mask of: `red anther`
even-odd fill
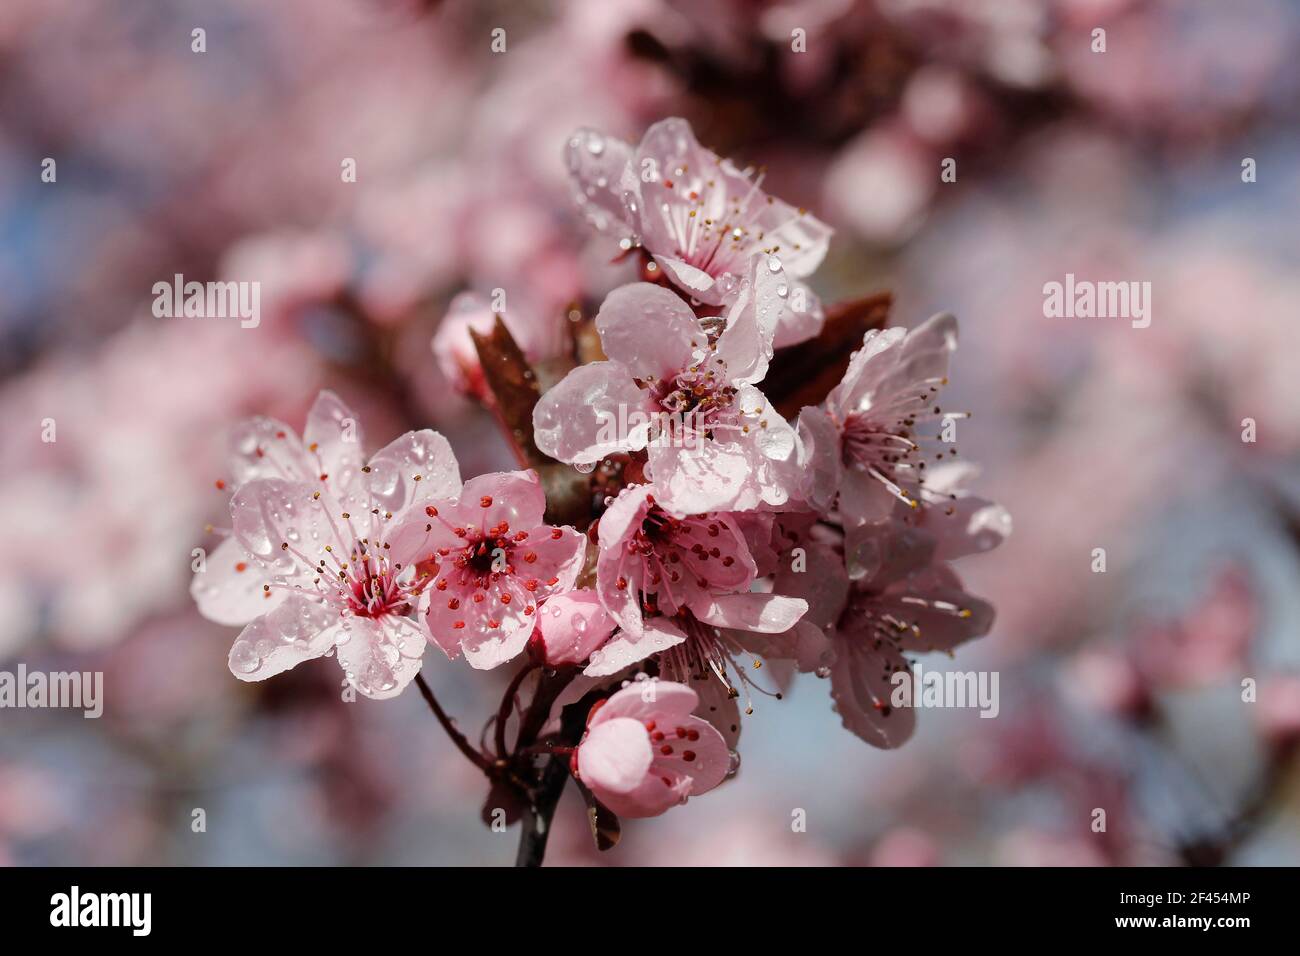
[[[215,481],[215,486],[217,490],[224,490],[226,486],[224,480],[219,479]]]
[[[537,555],[532,552],[525,552],[524,558],[526,563],[534,563],[537,559]]]
[[[235,571],[240,573],[244,572],[247,568],[247,564],[244,562],[239,562],[235,564]]]
[[[557,540],[563,538],[563,530],[560,528],[553,528],[551,532],[551,538]]]
[[[500,600],[503,605],[510,605],[512,598],[510,594],[506,593],[507,594],[502,594]]]
[[[453,623],[453,629],[463,629],[465,626],[465,622],[462,620],[458,620]]]
[[[696,756],[695,752],[690,750],[685,750],[682,755],[684,760],[690,762],[695,760]]]
[[[482,603],[485,599],[486,595],[482,592],[476,592],[473,596],[473,601],[476,603]]]
[[[481,497],[480,502],[480,506],[484,508],[488,508],[492,506],[493,500],[491,496],[485,496],[487,495]]]
[[[448,601],[447,605],[448,609],[455,610],[459,608],[460,604],[459,599],[453,598]]]
[[[427,516],[432,517],[437,517],[439,513],[437,508],[431,505],[426,507],[425,511]]]

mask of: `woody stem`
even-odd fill
[[[490,764],[486,757],[472,746],[439,704],[422,674],[417,674],[415,680],[422,696],[447,734],[460,751],[477,767],[485,773],[489,772]]]

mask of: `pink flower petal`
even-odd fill
[[[524,651],[536,625],[538,613],[530,595],[519,580],[512,576],[501,576],[486,589],[486,597],[481,605],[469,604],[469,617],[467,627],[461,630],[461,647],[469,664],[476,669],[491,669],[512,660]]]
[[[749,265],[744,283],[725,313],[726,325],[716,344],[716,356],[725,363],[732,384],[744,384],[762,381],[773,353],[773,340],[789,294],[789,281],[776,256],[755,255]]]
[[[901,654],[890,643],[849,636],[835,640],[836,659],[831,672],[831,693],[844,726],[872,746],[888,749],[896,748],[908,740],[915,729],[916,716],[914,707],[894,708],[890,698],[895,687],[890,678],[894,672],[906,672],[910,681],[910,668]]]
[[[546,661],[551,666],[583,663],[607,640],[617,626],[617,622],[607,612],[594,591],[586,588],[551,597],[537,612],[537,633],[540,637]]]
[[[201,614],[208,619],[220,624],[241,625],[267,613],[283,600],[287,591],[277,588],[265,592],[264,587],[270,580],[262,571],[261,565],[250,558],[236,539],[229,536],[207,557],[205,570],[194,574],[190,590]]]
[[[625,631],[619,631],[600,648],[591,654],[591,661],[583,673],[588,676],[599,677],[612,675],[659,652],[684,642],[686,637],[676,626],[662,618],[653,618],[645,623],[641,635],[634,636]]]
[[[379,619],[355,617],[342,624],[337,649],[338,659],[349,683],[366,696],[378,700],[389,699],[400,693],[419,672],[426,643],[424,634],[416,623],[408,619],[386,615]]]
[[[230,440],[231,479],[236,487],[254,479],[274,477],[292,481],[314,482],[319,477],[314,460],[308,456],[296,433],[280,420],[259,416],[240,423],[233,429]]]
[[[581,779],[588,787],[605,794],[625,794],[636,789],[644,779],[653,759],[650,739],[645,727],[640,721],[624,717],[606,721],[591,729],[578,751],[578,766]]]
[[[425,430],[406,432],[370,458],[365,483],[377,505],[397,515],[408,505],[457,497],[462,487],[457,459],[448,441],[438,431]]]
[[[563,155],[572,181],[572,194],[576,204],[590,224],[599,231],[612,234],[620,238],[632,235],[632,230],[628,225],[621,184],[624,171],[632,155],[632,147],[624,141],[587,128],[580,128],[569,138]]]
[[[668,380],[693,363],[696,352],[706,346],[707,340],[693,311],[679,296],[660,286],[644,282],[626,285],[613,290],[605,299],[595,320],[604,352],[611,360],[622,364],[634,378],[642,380]]]
[[[524,554],[523,563],[515,561],[516,576],[525,581],[532,579],[539,581],[536,589],[530,593],[539,600],[571,590],[584,566],[587,540],[586,535],[568,526],[552,527],[543,525],[532,530],[526,542],[516,549]],[[536,554],[535,560],[529,562],[527,554]]]
[[[692,609],[696,617],[703,622],[715,626],[765,634],[777,634],[786,632],[796,624],[808,610],[808,603],[802,599],[774,594],[757,592],[717,596]]]
[[[820,408],[809,406],[801,410],[796,427],[800,442],[799,465],[803,475],[800,488],[809,505],[821,512],[830,512],[838,492],[843,469],[839,429],[832,418]]]
[[[545,508],[545,496],[536,472],[529,470],[485,474],[471,479],[464,484],[455,507],[449,510],[448,520],[485,531],[506,523],[511,532],[531,530],[541,525]]]
[[[789,293],[786,299],[786,307],[782,313],[774,337],[773,344],[775,348],[782,348],[801,343],[819,335],[825,323],[825,313],[819,297],[803,283],[791,280]]]
[[[309,587],[320,549],[327,545],[346,556],[352,543],[340,541],[335,531],[343,520],[340,516],[327,514],[326,506],[337,507],[324,495],[317,496],[316,488],[310,484],[288,482],[278,479],[257,479],[241,487],[232,498],[230,506],[234,536],[245,551],[260,561],[267,573],[290,582],[299,582]]]
[[[248,624],[237,637],[229,655],[229,667],[238,680],[260,681],[288,670],[300,663],[324,655],[334,644],[341,631],[337,617],[321,605],[298,595],[289,595],[277,607]]]
[[[648,440],[650,415],[657,411],[646,392],[638,387],[625,367],[615,362],[594,362],[576,368],[541,397],[533,411],[534,440],[542,452],[560,461],[573,464],[594,464],[610,454],[643,448]],[[641,426],[634,429],[621,429],[620,424],[625,422]],[[645,422],[637,421],[638,414]]]
[[[321,467],[321,473],[329,475],[328,484],[340,496],[353,488],[360,478],[360,470],[364,464],[363,435],[357,415],[332,391],[322,390],[309,411],[303,435],[303,441],[308,453],[316,459]]]

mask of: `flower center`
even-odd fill
[[[361,617],[377,618],[390,613],[401,615],[407,613],[410,607],[405,590],[396,580],[397,576],[384,559],[373,560],[367,556],[359,563],[353,563],[341,585],[341,592],[347,608],[354,614]]]
[[[511,557],[516,544],[509,535],[509,526],[503,522],[496,527],[484,532],[471,528],[466,531],[466,545],[452,561],[453,565],[462,571],[462,582],[476,582],[479,587],[484,587],[499,576],[511,573],[513,569]]]
[[[939,406],[930,404],[944,378],[924,381],[927,391],[919,394],[905,394],[892,401],[867,410],[849,412],[843,423],[841,449],[842,462],[845,466],[867,472],[896,497],[913,508],[917,508],[925,496],[922,489],[927,456],[937,460],[957,456],[955,432],[949,433],[956,419],[970,417],[964,412],[943,412]],[[919,423],[942,423],[939,436],[921,436],[916,430]]]
[[[626,575],[631,571],[633,581],[640,584],[640,601],[643,613],[648,616],[675,613],[703,590],[709,590],[712,569],[732,569],[736,558],[730,553],[724,554],[717,541],[723,530],[721,523],[707,514],[680,519],[667,514],[650,498],[650,506],[637,529],[626,541],[624,559],[619,566],[618,588],[623,589],[633,586]]]
[[[667,195],[672,194],[676,202],[660,201],[659,208],[663,222],[674,243],[673,255],[729,286],[739,281],[755,251],[776,252],[779,246],[766,240],[766,233],[756,225],[763,209],[775,202],[761,191],[762,173],[735,193],[728,193],[727,180],[720,181],[683,165],[670,170],[660,184]]]

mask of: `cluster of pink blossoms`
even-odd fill
[[[594,321],[605,359],[576,366],[533,409],[534,441],[540,452],[585,474],[612,455],[632,464],[582,530],[543,523],[547,500],[536,471],[489,474],[462,483],[452,449],[436,431],[408,432],[365,462],[357,421],[332,393],[318,398],[301,440],[284,424],[260,418],[236,434],[230,535],[194,580],[200,610],[216,621],[245,625],[230,654],[230,669],[243,680],[264,679],[308,659],[336,653],[347,683],[369,697],[391,698],[416,677],[427,642],[484,670],[521,658],[526,666],[570,675],[548,708],[537,746],[564,757],[583,790],[620,817],[652,816],[720,784],[734,768],[741,720],[757,693],[777,698],[795,670],[826,678],[843,725],[875,747],[898,747],[914,731],[914,711],[890,705],[894,682],[913,654],[951,649],[990,630],[994,610],[965,591],[949,561],[996,546],[1011,530],[1005,510],[962,490],[971,473],[940,433],[954,417],[938,404],[957,339],[955,319],[940,314],[912,330],[869,331],[826,401],[787,422],[761,390],[777,349],[817,336],[826,320],[821,305],[804,283],[825,255],[832,231],[817,219],[762,192],[759,179],[700,146],[685,121],[670,119],[652,126],[637,147],[586,129],[573,135],[566,154],[579,206],[597,229],[644,258],[660,281],[622,285],[606,297]],[[582,699],[589,708],[578,740],[556,737],[560,707]]]

